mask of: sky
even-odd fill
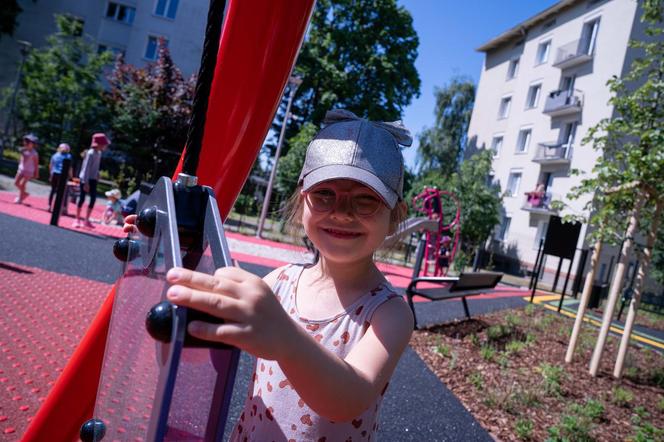
[[[413,99],[411,104],[406,108],[403,117],[404,124],[410,129],[414,137],[414,145],[402,151],[408,168],[414,168],[417,146],[417,135],[423,128],[432,126],[434,122],[434,87],[442,87],[457,75],[469,76],[475,83],[479,81],[484,55],[475,49],[505,31],[556,3],[556,0],[397,0],[412,14],[414,27],[418,35],[420,43],[416,65],[421,81],[420,97]]]

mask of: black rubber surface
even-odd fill
[[[387,441],[492,441],[490,437],[458,400],[434,375],[412,349],[408,348],[399,363],[386,394],[380,416],[378,438]],[[121,266],[112,253],[113,240],[100,238],[0,214],[0,230],[2,237],[0,244],[0,260],[9,264],[15,263],[113,284],[120,274]],[[227,435],[241,412],[248,388],[253,366],[253,357],[243,352],[240,362],[226,430]],[[443,301],[432,303],[421,303],[416,306],[418,314],[432,322],[444,322],[455,317],[464,317],[461,302]],[[486,301],[498,301],[501,309],[512,305],[504,300],[514,298],[503,298],[499,300],[486,300],[470,304],[471,314],[493,309]],[[273,269],[241,261],[241,267],[263,277]]]

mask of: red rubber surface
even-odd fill
[[[0,262],[0,383],[0,440],[5,441],[19,440],[76,347],[109,290],[109,284],[56,273],[8,262]]]

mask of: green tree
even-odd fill
[[[287,154],[279,160],[276,179],[276,184],[277,188],[282,195],[289,197],[295,190],[304,161],[307,147],[319,129],[313,123],[306,123],[298,133],[288,141],[291,147]]]
[[[75,149],[82,149],[89,145],[91,133],[105,129],[104,124],[107,120],[107,113],[102,98],[103,89],[101,79],[103,69],[110,61],[110,54],[97,54],[92,45],[82,34],[82,23],[66,15],[56,15],[57,32],[47,38],[47,44],[42,48],[31,51],[25,62],[21,79],[22,84],[18,94],[16,107],[19,121],[25,129],[36,133],[45,143],[52,144],[67,142]]]
[[[299,87],[291,111],[298,119],[289,123],[286,139],[290,139],[299,132],[302,125],[309,122],[319,127],[326,112],[334,106],[345,108],[360,116],[373,120],[392,121],[400,118],[404,109],[415,96],[419,96],[420,80],[415,65],[419,41],[413,26],[411,14],[402,6],[398,6],[396,0],[374,0],[362,2],[351,0],[319,0],[316,5],[309,29],[295,67],[295,73],[304,80]],[[286,103],[285,97],[274,124],[276,134],[283,120]],[[284,156],[290,146],[286,143],[283,147]],[[275,146],[268,145],[266,150],[273,151]]]
[[[626,343],[630,334],[635,312],[638,307],[643,280],[648,273],[664,201],[664,131],[661,126],[664,119],[664,34],[662,26],[664,8],[662,0],[645,0],[638,3],[643,11],[642,21],[647,24],[645,41],[630,41],[631,50],[638,54],[624,78],[614,77],[607,82],[613,96],[609,102],[614,108],[614,117],[605,119],[589,130],[588,134],[583,141],[602,153],[594,167],[592,176],[582,180],[581,184],[568,196],[573,199],[590,192],[594,197],[587,209],[593,210],[588,223],[597,227],[596,238],[600,241],[608,237],[624,238],[620,257],[605,309],[604,319],[591,364],[591,374],[596,376],[611,319],[624,277],[626,264],[632,249],[635,235],[641,230],[647,243],[641,256],[641,266],[635,285],[614,375],[620,376]]]
[[[113,70],[109,77],[108,103],[112,113],[112,125],[114,133],[114,147],[125,152],[135,170],[134,172],[139,179],[155,179],[163,174],[170,175],[175,167],[185,143],[188,124],[191,113],[195,82],[195,75],[186,80],[174,64],[164,41],[159,40],[157,61],[141,68],[125,63],[121,56],[117,59]]]
[[[471,79],[463,77],[455,77],[444,87],[435,89],[436,106],[435,111],[435,122],[433,127],[427,128],[419,135],[418,158],[418,168],[421,173],[426,173],[433,170],[444,176],[448,176],[456,170],[467,142],[467,132],[474,103],[475,95],[475,86]]]

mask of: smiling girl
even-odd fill
[[[220,268],[213,276],[176,267],[168,273],[168,299],[178,305],[194,308],[224,319],[224,324],[191,322],[189,333],[203,339],[231,344],[256,356],[253,379],[243,412],[232,433],[231,440],[243,441],[340,440],[375,440],[380,405],[392,374],[413,330],[413,318],[407,305],[376,267],[372,257],[387,235],[395,231],[406,210],[402,195],[404,165],[399,145],[411,145],[409,132],[399,123],[379,123],[360,119],[350,112],[337,110],[326,114],[326,125],[309,144],[297,191],[291,200],[291,221],[300,224],[317,251],[316,261],[309,265],[289,265],[275,270],[263,279],[235,267]],[[129,217],[126,222],[133,224],[135,217]]]

